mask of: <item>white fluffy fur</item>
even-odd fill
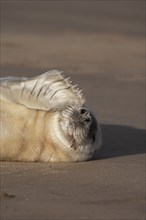
[[[4,78],[1,80],[0,117],[1,130],[0,141],[0,152],[1,160],[14,161],[41,161],[45,162],[49,161],[53,162],[62,161],[81,161],[89,159],[93,154],[96,148],[100,147],[101,138],[99,126],[98,129],[98,136],[99,134],[97,145],[94,145],[91,138],[86,138],[79,144],[73,144],[72,140],[61,126],[60,120],[63,120],[62,111],[69,106],[73,106],[78,111],[85,104],[85,100],[79,89],[76,89],[66,78],[65,80],[60,71],[54,70],[30,79],[26,78]],[[70,118],[66,118],[64,120],[70,120]]]

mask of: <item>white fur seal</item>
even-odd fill
[[[41,161],[46,162],[50,161],[54,162],[69,161],[82,161],[90,159],[96,150],[100,147],[101,141],[101,135],[100,128],[93,114],[85,105],[85,99],[82,94],[81,90],[72,85],[68,78],[64,78],[61,71],[55,70],[51,70],[41,75],[30,78],[25,78],[11,77],[1,78],[1,82],[0,89],[1,93],[0,100],[0,121],[1,125],[0,146],[0,154],[1,160],[10,161]]]

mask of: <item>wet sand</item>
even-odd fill
[[[70,77],[84,89],[88,104],[94,111],[101,124],[103,136],[103,145],[101,149],[94,157],[92,161],[77,163],[39,163],[1,162],[1,195],[0,200],[2,220],[46,219],[65,220],[77,219],[116,220],[142,220],[146,219],[144,192],[145,194],[145,50],[144,1],[94,1],[90,2],[43,1],[39,2],[29,1],[5,1],[1,2],[2,9],[1,24],[1,76],[13,75],[32,76],[42,73],[49,69],[59,69],[64,70],[65,75]]]

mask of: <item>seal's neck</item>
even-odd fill
[[[47,137],[45,142],[46,148],[48,145],[48,152],[52,151],[52,156],[51,154],[52,159],[50,160],[55,161],[70,161],[71,159],[71,153],[72,149],[70,147],[70,143],[62,129],[61,129],[59,120],[60,114],[60,112],[56,112],[52,114],[46,122],[45,137]]]

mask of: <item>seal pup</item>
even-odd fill
[[[1,160],[10,161],[40,161],[44,162],[79,161],[89,160],[97,149],[101,146],[101,133],[99,125],[94,115],[85,105],[85,99],[82,93],[82,91],[70,82],[69,78],[64,78],[62,71],[56,70],[51,70],[41,75],[30,78],[11,77],[1,78],[0,91],[1,91],[0,98],[0,121],[1,125],[0,146],[0,156]]]

